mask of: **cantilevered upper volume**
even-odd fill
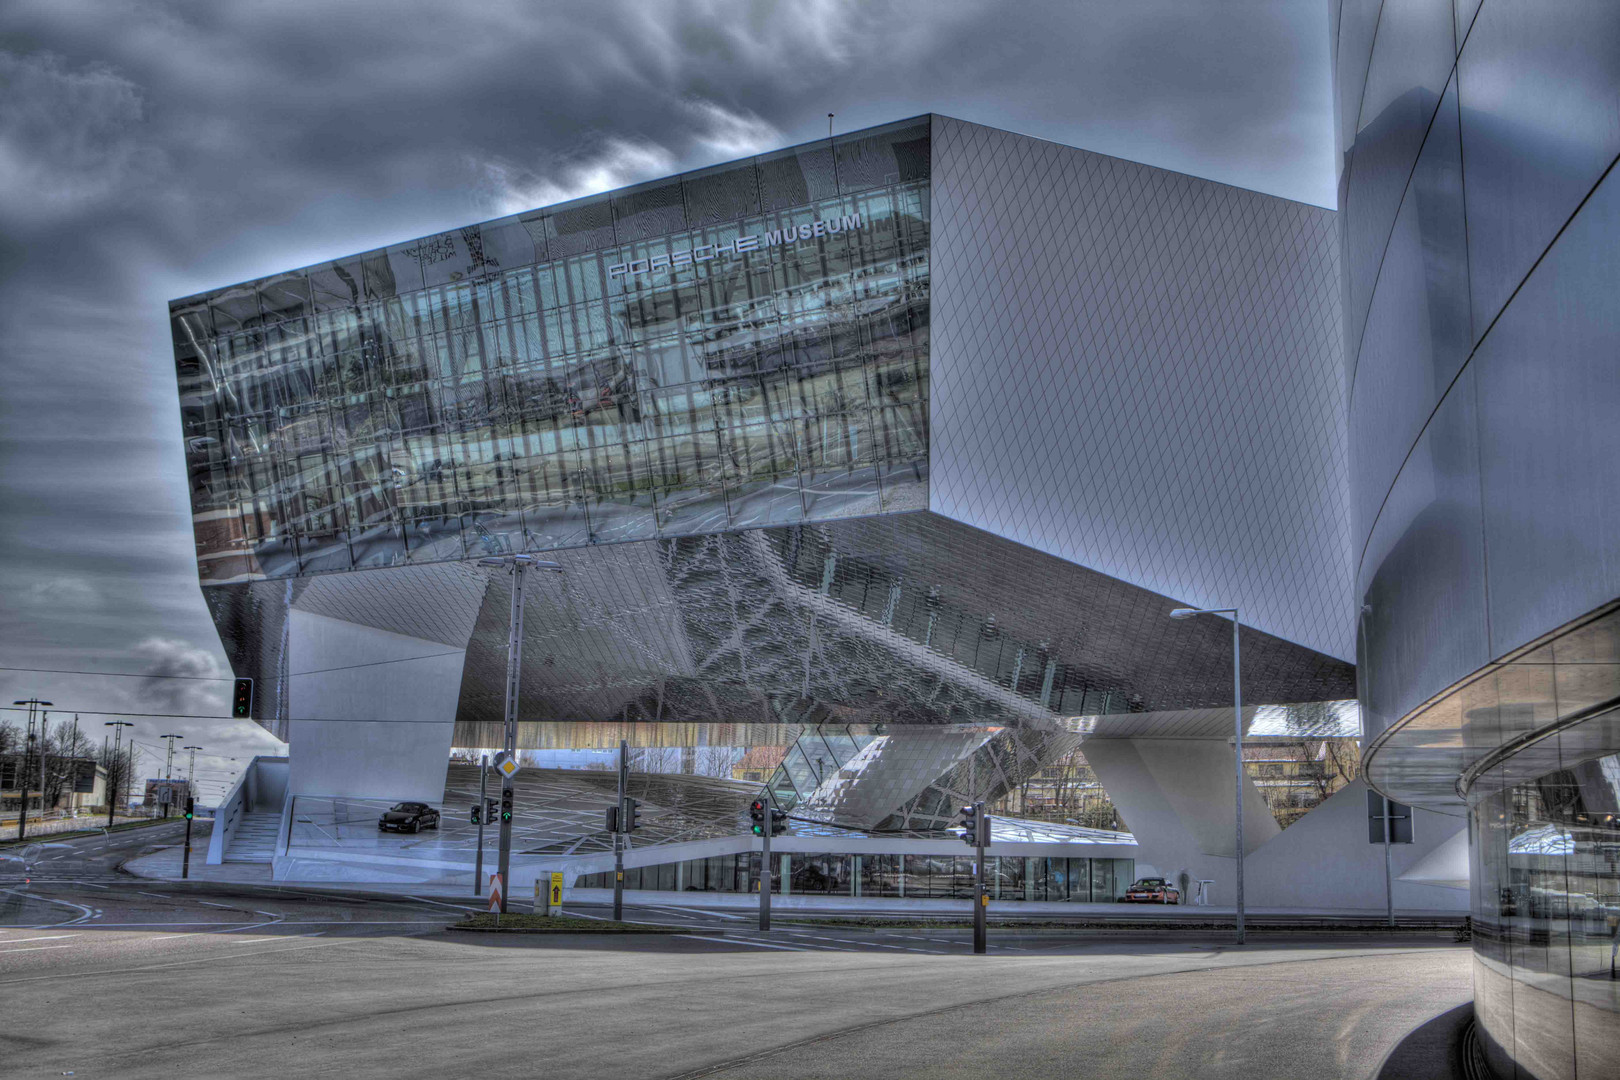
[[[513,551],[552,551],[570,573],[531,595],[524,699],[532,719],[762,720],[833,716],[864,722],[1033,722],[1068,714],[1218,705],[1230,691],[1222,635],[1158,617],[1177,603],[1242,608],[1258,704],[1351,697],[1343,405],[1331,212],[934,115],[888,125],[439,234],[175,302],[172,310],[202,583],[235,668],[260,679],[261,719],[274,728],[336,708],[318,651],[352,647],[370,663],[456,652],[451,691],[432,708],[469,724],[495,718],[506,600],[476,559]]]
[[[509,550],[542,550],[926,508],[929,281],[929,126],[927,117],[432,236],[172,304],[202,582],[220,584],[453,560]]]

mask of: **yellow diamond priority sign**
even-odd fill
[[[517,762],[516,755],[510,755],[503,752],[497,759],[494,765],[495,769],[507,778],[514,776],[522,766]]]

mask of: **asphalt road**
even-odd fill
[[[673,907],[630,907],[627,917],[687,929],[674,936],[514,936],[445,931],[446,923],[476,904],[447,898],[139,881],[117,872],[118,862],[174,838],[175,825],[37,850],[25,876],[16,862],[0,861],[0,1069],[5,1077],[267,1077],[343,1075],[365,1077],[543,1076],[549,1078],[882,1077],[1368,1077],[1404,1032],[1471,996],[1469,950],[1436,938],[1254,938],[1240,950],[1178,934],[1143,936],[994,932],[990,956],[972,956],[968,931],[786,926],[764,936],[745,918]]]

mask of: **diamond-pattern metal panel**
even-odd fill
[[[1336,232],[1331,211],[951,119],[935,116],[933,134],[933,304],[931,510],[1197,606],[1240,606],[1246,623],[1336,657],[1353,656],[1352,589]]]
[[[467,645],[486,589],[486,576],[470,562],[379,569],[365,572],[328,575],[305,582],[293,606],[299,610],[461,648]]]

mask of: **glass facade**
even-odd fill
[[[171,309],[201,579],[205,585],[923,509],[927,506],[929,282],[929,126],[925,117],[466,228],[175,302]]]
[[[972,858],[965,856],[827,853],[780,853],[772,891],[808,895],[971,900],[973,895]],[[985,867],[992,900],[1111,903],[1119,900],[1134,878],[1134,859],[990,856]],[[759,876],[760,855],[756,851],[625,870],[625,889],[727,892],[753,892]],[[611,871],[581,875],[573,884],[579,888],[613,888]]]
[[[1620,1075],[1620,791],[1620,755],[1610,754],[1526,780],[1516,779],[1511,765],[1482,777],[1473,790],[1486,796],[1472,807],[1474,899],[1475,1006],[1488,1059],[1501,1076],[1529,1076],[1547,1080]]]

